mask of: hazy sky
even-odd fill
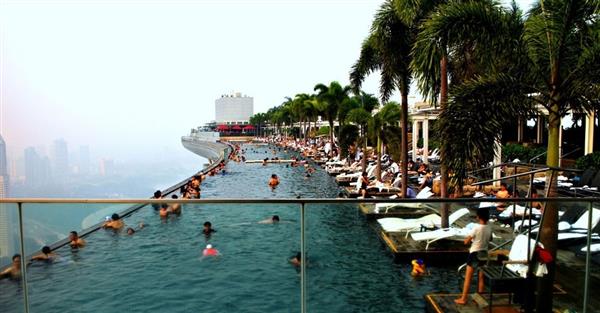
[[[263,111],[282,102],[284,98],[302,92],[311,92],[316,83],[337,80],[346,85],[350,68],[358,56],[361,43],[368,33],[373,16],[383,0],[170,1],[0,1],[0,131],[12,151],[21,151],[25,146],[47,145],[57,138],[64,138],[72,149],[81,144],[89,145],[94,152],[109,157],[122,158],[169,150],[181,152],[180,136],[188,133],[190,129],[214,118],[214,100],[222,94],[238,91],[254,97],[255,112]],[[373,75],[364,85],[366,92],[377,93],[377,76]]]

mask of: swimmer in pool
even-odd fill
[[[140,222],[137,230],[131,227],[128,227],[126,231],[127,231],[127,235],[132,235],[136,233],[138,231],[144,228],[145,226],[146,225],[142,222]]]
[[[163,203],[159,211],[159,215],[161,219],[164,219],[168,217],[169,213],[168,209],[168,205]]]
[[[289,260],[291,264],[297,267],[301,266],[302,260],[301,254],[299,251],[294,257]]]
[[[422,259],[416,259],[411,261],[412,268],[411,275],[417,277],[415,276],[419,276],[426,275],[427,274],[425,265]]]
[[[9,268],[6,269],[0,273],[0,279],[3,278],[9,278],[15,280],[20,279],[21,275],[21,255],[19,254],[14,254],[12,258],[12,262]]]
[[[75,231],[71,231],[69,235],[69,239],[70,241],[69,246],[70,244],[71,248],[76,249],[84,247],[86,245],[86,241],[78,236],[78,233]]]
[[[216,230],[212,228],[212,226],[211,222],[207,221],[203,224],[203,233],[206,237],[210,237],[212,233],[216,232]]]
[[[123,228],[124,226],[123,222],[120,217],[117,213],[114,213],[111,217],[111,219],[105,222],[103,226],[103,228],[107,229],[110,228],[115,230],[119,230]]]
[[[271,188],[275,188],[280,183],[279,179],[276,174],[272,174],[268,184]]]
[[[41,253],[36,255],[31,258],[32,261],[42,261],[51,262],[57,259],[58,255],[52,252],[51,248],[49,246],[45,246],[41,248]]]
[[[174,214],[179,216],[181,213],[181,204],[179,203],[174,203],[170,205],[168,211],[169,209],[170,213]],[[175,200],[176,199],[178,199],[178,196],[173,194],[171,198]]]
[[[219,251],[210,244],[207,244],[206,248],[203,251],[203,256],[216,256],[220,255]]]
[[[261,224],[274,224],[280,222],[280,219],[278,215],[273,215],[271,218],[259,221],[258,223]]]

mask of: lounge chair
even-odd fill
[[[459,240],[463,240],[469,235],[471,231],[477,224],[475,223],[469,223],[463,228],[452,227],[439,229],[431,231],[419,232],[414,232],[410,234],[412,239],[416,241],[426,241],[426,246],[425,250],[428,250],[430,244],[443,239]]]
[[[412,219],[394,218],[396,217],[386,218],[382,218],[377,220],[385,232],[397,232],[406,231],[406,237],[412,231],[421,229],[421,227],[438,227],[441,223],[441,217],[437,214],[431,214],[418,218]],[[449,215],[449,225],[453,225],[457,220],[470,213],[468,208],[462,208]]]
[[[566,221],[562,221],[558,223],[558,243],[562,245],[571,244],[575,241],[586,238],[589,229],[593,229],[599,224],[600,220],[600,210],[593,207],[592,212],[592,223],[591,228],[588,229],[589,210],[586,210],[574,223],[570,223]],[[599,234],[593,232],[592,237],[593,239],[599,238]],[[531,233],[536,233],[539,231],[539,227],[533,229]]]
[[[388,213],[389,209],[397,207],[410,208],[423,208],[423,203],[411,202],[413,203],[376,203],[374,213],[378,213],[385,209],[385,213]],[[429,187],[425,187],[416,195],[416,199],[426,199],[432,197],[433,193]],[[397,197],[392,197],[395,198]]]
[[[512,293],[522,291],[526,288],[525,280],[527,276],[529,263],[533,255],[535,248],[535,240],[529,239],[527,235],[518,235],[514,240],[508,257],[508,261],[504,261],[501,266],[484,266],[482,269],[485,277],[489,282],[489,307],[491,312],[493,301],[494,284],[501,282],[504,287],[509,289],[502,291]]]

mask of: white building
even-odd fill
[[[231,95],[223,95],[219,98],[215,100],[215,120],[217,124],[225,124],[229,125],[238,124],[247,124],[250,118],[253,114],[253,98],[242,94],[238,92]]]

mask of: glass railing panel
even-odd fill
[[[430,288],[435,288],[439,285],[450,284],[449,288],[456,288],[456,280],[447,281],[447,277],[456,269],[445,269],[435,270],[437,276],[423,280],[414,280],[410,274],[410,261],[401,260],[395,261],[396,255],[387,244],[381,233],[381,228],[375,219],[385,217],[384,213],[373,213],[375,204],[310,204],[306,208],[308,223],[306,232],[308,239],[307,248],[308,312],[356,311],[377,312],[423,312],[423,290]],[[390,214],[399,212],[399,208],[390,208]]]
[[[82,311],[114,312],[114,305],[125,305],[135,312],[182,312],[211,310],[228,311],[250,311],[263,312],[300,311],[300,278],[297,268],[289,262],[299,248],[300,205],[296,204],[245,204],[182,204],[180,216],[172,214],[165,218],[160,218],[160,212],[148,205],[123,219],[126,226],[120,231],[100,229],[84,237],[86,246],[75,250],[67,245],[54,251],[60,257],[53,263],[35,262],[29,267],[28,278],[30,312],[46,311],[50,307],[57,311],[68,311],[75,307]],[[104,220],[106,215],[125,211],[131,204],[111,204],[106,212],[97,213],[99,206],[65,204],[39,207],[36,213],[43,209],[58,214],[63,211],[72,212],[71,206],[90,210],[94,222]],[[218,256],[202,255],[208,244],[218,251]],[[215,231],[205,236],[203,229],[204,222],[210,222]],[[279,224],[271,221],[275,214],[280,218]],[[132,235],[126,232],[128,226],[136,230]],[[25,226],[34,228],[36,224],[28,221]],[[33,242],[39,246],[47,241]],[[73,223],[64,229],[74,229]]]
[[[15,272],[20,272],[21,264],[16,262],[13,266],[13,256],[21,253],[19,225],[18,222],[18,208],[16,203],[0,203],[0,273],[12,267],[13,267]],[[10,274],[3,274],[0,279],[0,307],[3,312],[24,312],[24,293],[22,284],[18,277]]]

